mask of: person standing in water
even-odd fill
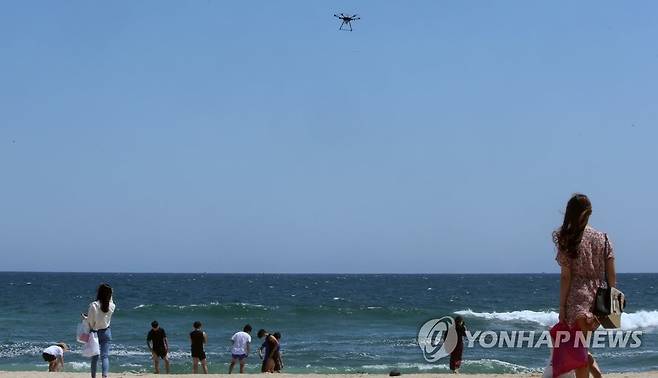
[[[606,286],[604,278],[606,274],[609,283],[612,287],[616,287],[616,278],[614,252],[607,234],[588,226],[589,219],[592,212],[592,206],[588,197],[583,194],[575,194],[570,199],[567,204],[562,226],[553,233],[553,240],[557,250],[556,260],[561,268],[559,314],[559,321],[587,334],[595,330],[599,325],[598,320],[592,312],[594,306],[597,289]],[[593,378],[600,378],[602,373],[591,353],[583,354],[580,368],[576,368],[576,378],[587,378],[591,372]]]
[[[461,367],[464,345],[463,338],[466,337],[466,329],[463,317],[459,315],[455,317],[455,325],[454,325],[457,335],[457,339],[455,347],[450,354],[450,360],[449,364],[450,370],[454,373],[459,373],[459,368]]]
[[[190,334],[191,350],[191,355],[193,359],[193,372],[195,375],[198,371],[198,365],[200,361],[203,371],[207,375],[208,371],[206,359],[206,354],[204,349],[204,345],[207,344],[208,338],[206,333],[201,329],[203,324],[199,321],[195,321],[193,324],[193,330]]]
[[[96,333],[98,337],[100,348],[100,355],[91,356],[91,377],[96,378],[97,365],[99,358],[101,359],[102,376],[104,378],[108,377],[109,371],[109,359],[110,343],[112,339],[110,325],[112,316],[115,309],[115,305],[112,298],[113,294],[112,287],[104,282],[98,286],[96,301],[90,303],[87,314],[87,322],[92,333]]]
[[[278,348],[278,342],[276,338],[272,335],[268,333],[265,329],[260,329],[257,334],[258,339],[264,338],[264,341],[259,351],[263,360],[261,368],[261,372],[265,373],[266,372],[274,373],[275,363],[274,356],[276,351]],[[262,352],[264,349],[264,355]]]
[[[170,372],[170,364],[168,356],[168,342],[165,330],[159,326],[158,322],[154,320],[151,324],[152,329],[148,332],[147,339],[147,345],[151,353],[153,361],[155,374],[160,374],[160,359],[164,359],[165,369],[168,375]]]
[[[243,331],[238,332],[234,334],[231,338],[233,345],[231,350],[232,358],[229,368],[229,374],[231,374],[236,363],[239,362],[240,368],[240,373],[244,373],[244,368],[246,363],[246,359],[249,355],[250,351],[251,338],[250,333],[252,329],[251,325],[248,324],[244,326]]]
[[[274,369],[273,367],[274,372],[279,373],[280,373],[283,368],[282,354],[281,349],[281,333],[277,331],[277,332],[273,333],[274,338],[276,339],[278,344],[277,345],[276,349],[273,355],[274,363]]]

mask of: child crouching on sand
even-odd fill
[[[47,348],[43,350],[42,356],[45,361],[49,363],[49,367],[48,371],[53,372],[62,371],[64,367],[64,352],[69,350],[67,344],[60,342]]]
[[[193,372],[195,375],[198,371],[198,365],[200,361],[202,366],[204,374],[208,374],[208,370],[206,362],[206,355],[204,349],[204,344],[206,344],[208,339],[206,333],[201,330],[202,324],[200,321],[195,321],[193,324],[194,330],[190,333],[191,349],[191,353],[193,360]]]

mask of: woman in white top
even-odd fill
[[[107,377],[109,372],[109,353],[111,337],[110,323],[112,315],[115,309],[115,305],[112,299],[112,289],[107,283],[102,283],[98,288],[96,301],[90,303],[87,315],[87,321],[92,332],[96,332],[98,336],[100,347],[100,354],[102,369],[102,378]],[[96,355],[92,357],[91,364],[91,377],[96,378],[97,364],[100,355]]]

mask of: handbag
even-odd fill
[[[606,286],[598,288],[596,293],[593,311],[593,314],[598,318],[600,325],[607,329],[612,328],[620,328],[621,324],[621,314],[623,311],[625,304],[625,295],[619,290],[611,286],[608,279],[607,270],[605,269],[606,263],[606,258],[609,246],[607,234],[605,234],[605,240],[603,258],[603,263]]]
[[[82,353],[83,357],[92,357],[100,354],[100,348],[98,336],[97,332],[90,332],[88,342],[84,345]]]
[[[76,340],[81,343],[84,344],[88,342],[89,341],[90,329],[86,319],[83,319],[79,325],[78,325],[76,333]]]

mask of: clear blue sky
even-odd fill
[[[658,162],[658,3],[654,1],[505,2],[427,1],[399,2],[369,1],[156,1],[7,1],[0,3],[0,246],[1,270],[212,272],[557,272],[550,232],[560,224],[565,202],[575,190],[589,194],[595,207],[591,224],[611,234],[620,271],[657,271]],[[363,16],[351,32],[340,32],[333,12],[356,12]]]

